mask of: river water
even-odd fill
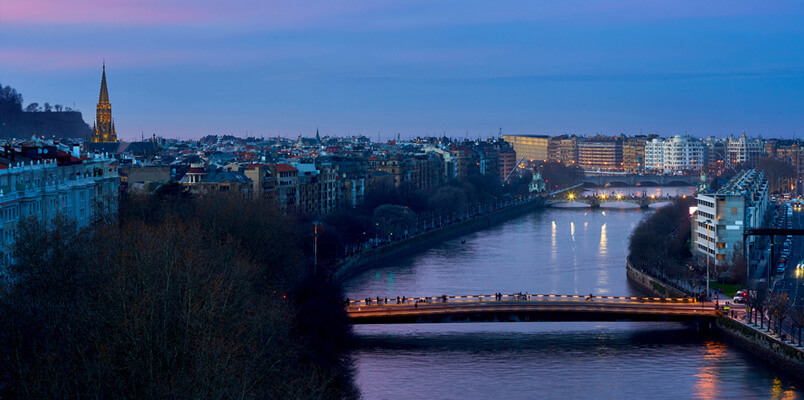
[[[693,327],[678,323],[592,323],[481,323],[381,325],[354,327],[361,344],[353,354],[357,383],[365,399],[682,399],[798,399],[803,393],[791,380],[773,371],[747,353],[710,338],[700,336]],[[551,208],[538,211],[479,232],[442,243],[429,250],[358,275],[344,285],[349,298],[483,294],[520,292],[537,293],[618,295],[641,295],[626,279],[625,266],[629,233],[649,211],[622,209]],[[647,195],[691,194],[691,188],[617,188],[622,195],[652,191]]]

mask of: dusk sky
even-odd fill
[[[373,137],[436,135],[486,137],[497,133],[572,134],[658,133],[665,136],[688,133],[697,136],[740,134],[785,137],[803,136],[804,121],[804,3],[789,1],[533,1],[493,1],[245,0],[0,0],[0,83],[17,88],[28,102],[75,105],[91,126],[98,97],[102,61],[106,59],[108,86],[118,135],[125,141],[154,133],[165,137],[196,138],[208,134],[312,136],[318,127],[323,135],[364,134]]]

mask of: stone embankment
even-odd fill
[[[540,197],[533,198],[489,213],[469,218],[435,229],[421,233],[349,256],[342,259],[335,267],[333,275],[336,280],[343,281],[358,273],[384,264],[394,259],[407,256],[428,249],[440,242],[481,230],[528,213],[536,209],[544,207],[544,199]]]
[[[681,287],[671,284],[653,276],[644,271],[636,268],[631,264],[630,260],[626,260],[627,278],[644,290],[654,295],[662,297],[690,297],[691,294]]]
[[[716,320],[715,331],[720,338],[751,353],[767,362],[779,371],[800,382],[804,381],[804,348],[795,345],[789,341],[783,340],[779,336],[748,323],[726,316],[722,316]]]
[[[715,321],[713,332],[721,339],[748,352],[765,361],[777,370],[795,380],[804,381],[804,348],[787,341],[772,333],[759,327],[724,314]],[[655,277],[635,268],[627,260],[626,265],[628,279],[643,289],[653,294],[665,297],[684,297],[688,295],[684,289]]]

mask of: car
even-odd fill
[[[733,298],[733,302],[736,303],[745,303],[747,299],[748,295],[748,292],[744,290],[738,290]]]

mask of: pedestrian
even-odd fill
[[[349,306],[350,304],[350,300],[347,296],[346,301],[346,305]]]

